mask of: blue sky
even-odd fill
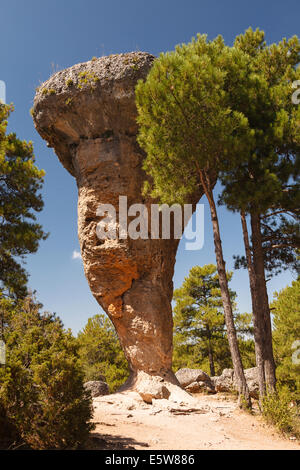
[[[140,0],[11,0],[1,3],[0,52],[0,79],[6,82],[7,102],[15,103],[15,111],[10,119],[10,129],[16,131],[19,137],[33,141],[38,166],[46,171],[43,193],[45,208],[38,218],[50,235],[47,241],[41,243],[38,253],[28,257],[26,267],[30,274],[30,287],[36,290],[39,299],[47,310],[56,312],[75,333],[83,327],[89,317],[99,312],[100,308],[90,293],[80,259],[72,259],[73,251],[79,250],[77,235],[77,191],[75,181],[59,163],[57,158],[35,131],[29,111],[32,106],[35,88],[55,71],[89,60],[93,57],[136,50],[147,51],[156,55],[161,51],[172,50],[176,44],[188,41],[198,33],[206,33],[210,39],[221,33],[227,44],[232,44],[235,37],[249,27],[259,27],[265,31],[267,42],[275,42],[299,33],[300,4],[298,0],[268,0],[264,1],[224,0],[154,0],[148,1]],[[175,288],[179,286],[193,265],[211,263],[215,260],[208,208],[205,206],[205,241],[203,249],[197,252],[185,251],[181,243],[177,256],[174,279]],[[232,254],[243,253],[240,223],[238,217],[221,208],[220,215],[224,251],[228,270],[233,268]],[[250,310],[250,303],[247,274],[243,271],[235,271],[231,287],[238,292],[238,305],[241,312]],[[290,273],[284,273],[268,283],[270,298],[274,290],[278,290],[292,281]]]

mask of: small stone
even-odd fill
[[[94,398],[105,395],[109,394],[109,390],[108,385],[106,382],[98,381],[89,381],[85,383],[84,384],[84,388],[92,394],[90,395]]]
[[[147,403],[152,404],[152,400],[155,399],[168,399],[170,395],[170,393],[166,386],[154,382],[152,383],[146,382],[138,386],[137,390],[142,399]]]

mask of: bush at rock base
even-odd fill
[[[0,408],[3,418],[11,433],[17,431],[16,436],[11,436],[11,440],[17,438],[24,442],[33,449],[72,449],[77,448],[85,442],[93,426],[90,422],[92,415],[91,396],[83,389],[83,376],[79,359],[77,342],[72,336],[70,331],[65,331],[59,318],[52,314],[40,314],[40,306],[31,298],[27,298],[24,302],[14,305],[11,301],[1,300],[1,309],[4,314],[4,336],[7,351],[6,366],[0,368]]]

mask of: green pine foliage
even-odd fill
[[[273,335],[275,358],[277,367],[276,371],[278,383],[277,390],[277,394],[267,394],[263,401],[263,415],[265,419],[269,424],[273,424],[280,432],[300,438],[300,328],[300,279],[275,294],[275,299],[271,305],[273,315],[274,325]]]
[[[145,81],[139,81],[136,90],[139,130],[138,142],[147,154],[143,167],[150,177],[144,188],[145,193],[166,203],[187,203],[201,186],[209,202],[213,229],[217,264],[222,288],[224,310],[233,359],[241,387],[245,388],[241,371],[242,367],[237,348],[232,319],[232,310],[227,287],[220,232],[213,194],[215,179],[219,177],[223,186],[220,202],[226,204],[227,208],[242,215],[250,215],[251,227],[251,243],[249,265],[258,362],[260,373],[260,389],[262,395],[265,382],[274,389],[276,384],[272,346],[271,325],[266,286],[265,267],[271,271],[295,265],[299,243],[299,224],[297,219],[300,203],[299,179],[300,107],[292,103],[293,83],[300,78],[299,60],[300,56],[299,38],[284,39],[277,44],[266,45],[263,31],[248,29],[245,33],[237,37],[233,47],[226,46],[221,36],[209,42],[205,36],[199,35],[188,44],[177,46],[173,52],[159,55]],[[287,220],[277,219],[278,212],[287,215]]]
[[[212,41],[207,41],[206,35],[199,35],[191,43],[177,46],[174,52],[163,54],[156,60],[145,81],[139,81],[136,88],[136,98],[139,129],[138,142],[147,154],[143,166],[150,179],[145,183],[144,192],[164,203],[188,203],[201,188],[209,203],[218,272],[219,276],[227,331],[227,335],[239,389],[239,403],[242,404],[242,395],[250,408],[251,402],[245,377],[234,324],[233,311],[229,291],[222,245],[220,228],[213,191],[216,179],[221,171],[229,165],[235,165],[251,143],[253,136],[246,117],[237,110],[231,109],[229,95],[226,85],[229,75],[238,80],[239,68],[234,59],[237,55],[237,62],[242,59],[235,49],[227,48],[221,36]]]
[[[0,221],[1,225],[0,238],[0,290],[4,290],[10,295],[21,297],[26,295],[27,273],[18,261],[28,254],[36,252],[40,240],[47,238],[40,224],[36,223],[36,217],[34,213],[42,210],[43,202],[39,192],[42,186],[44,172],[36,167],[33,152],[32,143],[18,139],[14,133],[7,133],[8,118],[14,107],[5,105],[0,103]]]
[[[300,78],[300,70],[298,66],[300,59],[300,43],[297,35],[288,40],[283,38],[278,44],[266,45],[264,32],[258,29],[254,32],[250,27],[245,33],[237,37],[234,43],[234,55],[230,67],[239,67],[238,73],[227,75],[225,86],[231,109],[241,113],[247,120],[251,137],[242,155],[234,162],[225,162],[220,174],[223,190],[220,201],[233,211],[243,211],[247,214],[259,214],[263,247],[265,258],[265,267],[271,275],[279,272],[283,269],[296,268],[296,249],[300,247],[299,234],[299,218],[300,196],[299,186],[300,116],[300,108],[292,102],[293,83]],[[237,257],[237,266],[246,266],[245,258]]]
[[[112,323],[106,315],[99,314],[89,319],[85,327],[78,335],[78,341],[80,348],[80,357],[85,376],[85,381],[94,380],[100,380],[102,375],[104,375],[109,386],[111,392],[116,391],[125,381],[129,375],[129,370],[128,363],[119,342],[116,332]]]
[[[59,318],[54,315],[40,312],[41,306],[31,297],[27,297],[24,301],[16,303],[8,300],[1,299],[0,307],[4,316],[4,336],[7,354],[5,366],[0,366],[0,419],[10,431],[11,436],[3,435],[3,427],[0,431],[0,440],[11,441],[11,446],[23,443],[34,449],[77,449],[86,441],[93,426],[90,422],[92,415],[91,397],[83,390],[83,375],[80,364],[76,339],[71,336],[71,331],[65,331]]]
[[[300,400],[300,279],[299,279],[286,288],[275,294],[275,299],[271,305],[274,321],[274,330],[273,334],[274,342],[275,357],[277,364],[277,374],[278,380],[281,386],[286,385],[292,393],[293,392],[297,400]]]
[[[300,109],[292,103],[293,82],[300,78],[300,71],[297,67],[300,57],[300,46],[299,39],[295,36],[288,40],[284,39],[277,44],[267,45],[264,39],[264,32],[259,30],[253,31],[250,27],[244,34],[237,37],[234,44],[234,49],[241,58],[238,83],[233,83],[234,77],[228,75],[227,89],[232,108],[241,113],[247,120],[251,133],[252,138],[242,157],[237,160],[237,165],[228,167],[223,173],[222,178],[225,188],[223,196],[228,208],[250,212],[255,209],[261,213],[279,205],[291,208],[299,197],[295,184],[299,169],[299,162],[297,157],[299,153],[300,135],[299,129]]]
[[[252,137],[247,120],[239,111],[231,110],[226,85],[229,76],[233,75],[238,80],[240,55],[234,50],[226,47],[221,36],[212,41],[207,41],[206,35],[199,35],[190,43],[177,46],[174,52],[162,53],[154,63],[145,82],[140,80],[136,88],[136,100],[138,112],[139,133],[138,141],[147,154],[144,164],[144,169],[152,178],[152,184],[145,182],[145,192],[149,192],[154,198],[158,197],[162,203],[182,203],[189,202],[189,198],[200,184],[199,177],[199,169],[211,170],[216,175],[229,160],[233,166],[247,148]]]

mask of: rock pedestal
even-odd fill
[[[119,196],[127,196],[128,207],[137,203],[143,203],[150,209],[151,200],[142,196],[141,189],[146,176],[142,169],[143,153],[136,141],[137,126],[136,122],[135,87],[138,79],[145,78],[154,59],[152,55],[140,52],[104,57],[87,62],[56,73],[38,89],[34,101],[33,116],[36,129],[55,151],[62,164],[76,179],[78,187],[78,233],[85,272],[92,293],[113,322],[133,374],[126,386],[133,387],[139,383],[139,372],[171,383],[179,384],[171,370],[172,356],[172,320],[171,303],[173,288],[172,280],[178,239],[112,239],[99,240],[96,231],[97,225],[102,218],[96,215],[99,204],[111,204],[116,208],[117,220],[119,213]],[[197,194],[194,202],[201,196]],[[119,228],[118,221],[114,228]]]

